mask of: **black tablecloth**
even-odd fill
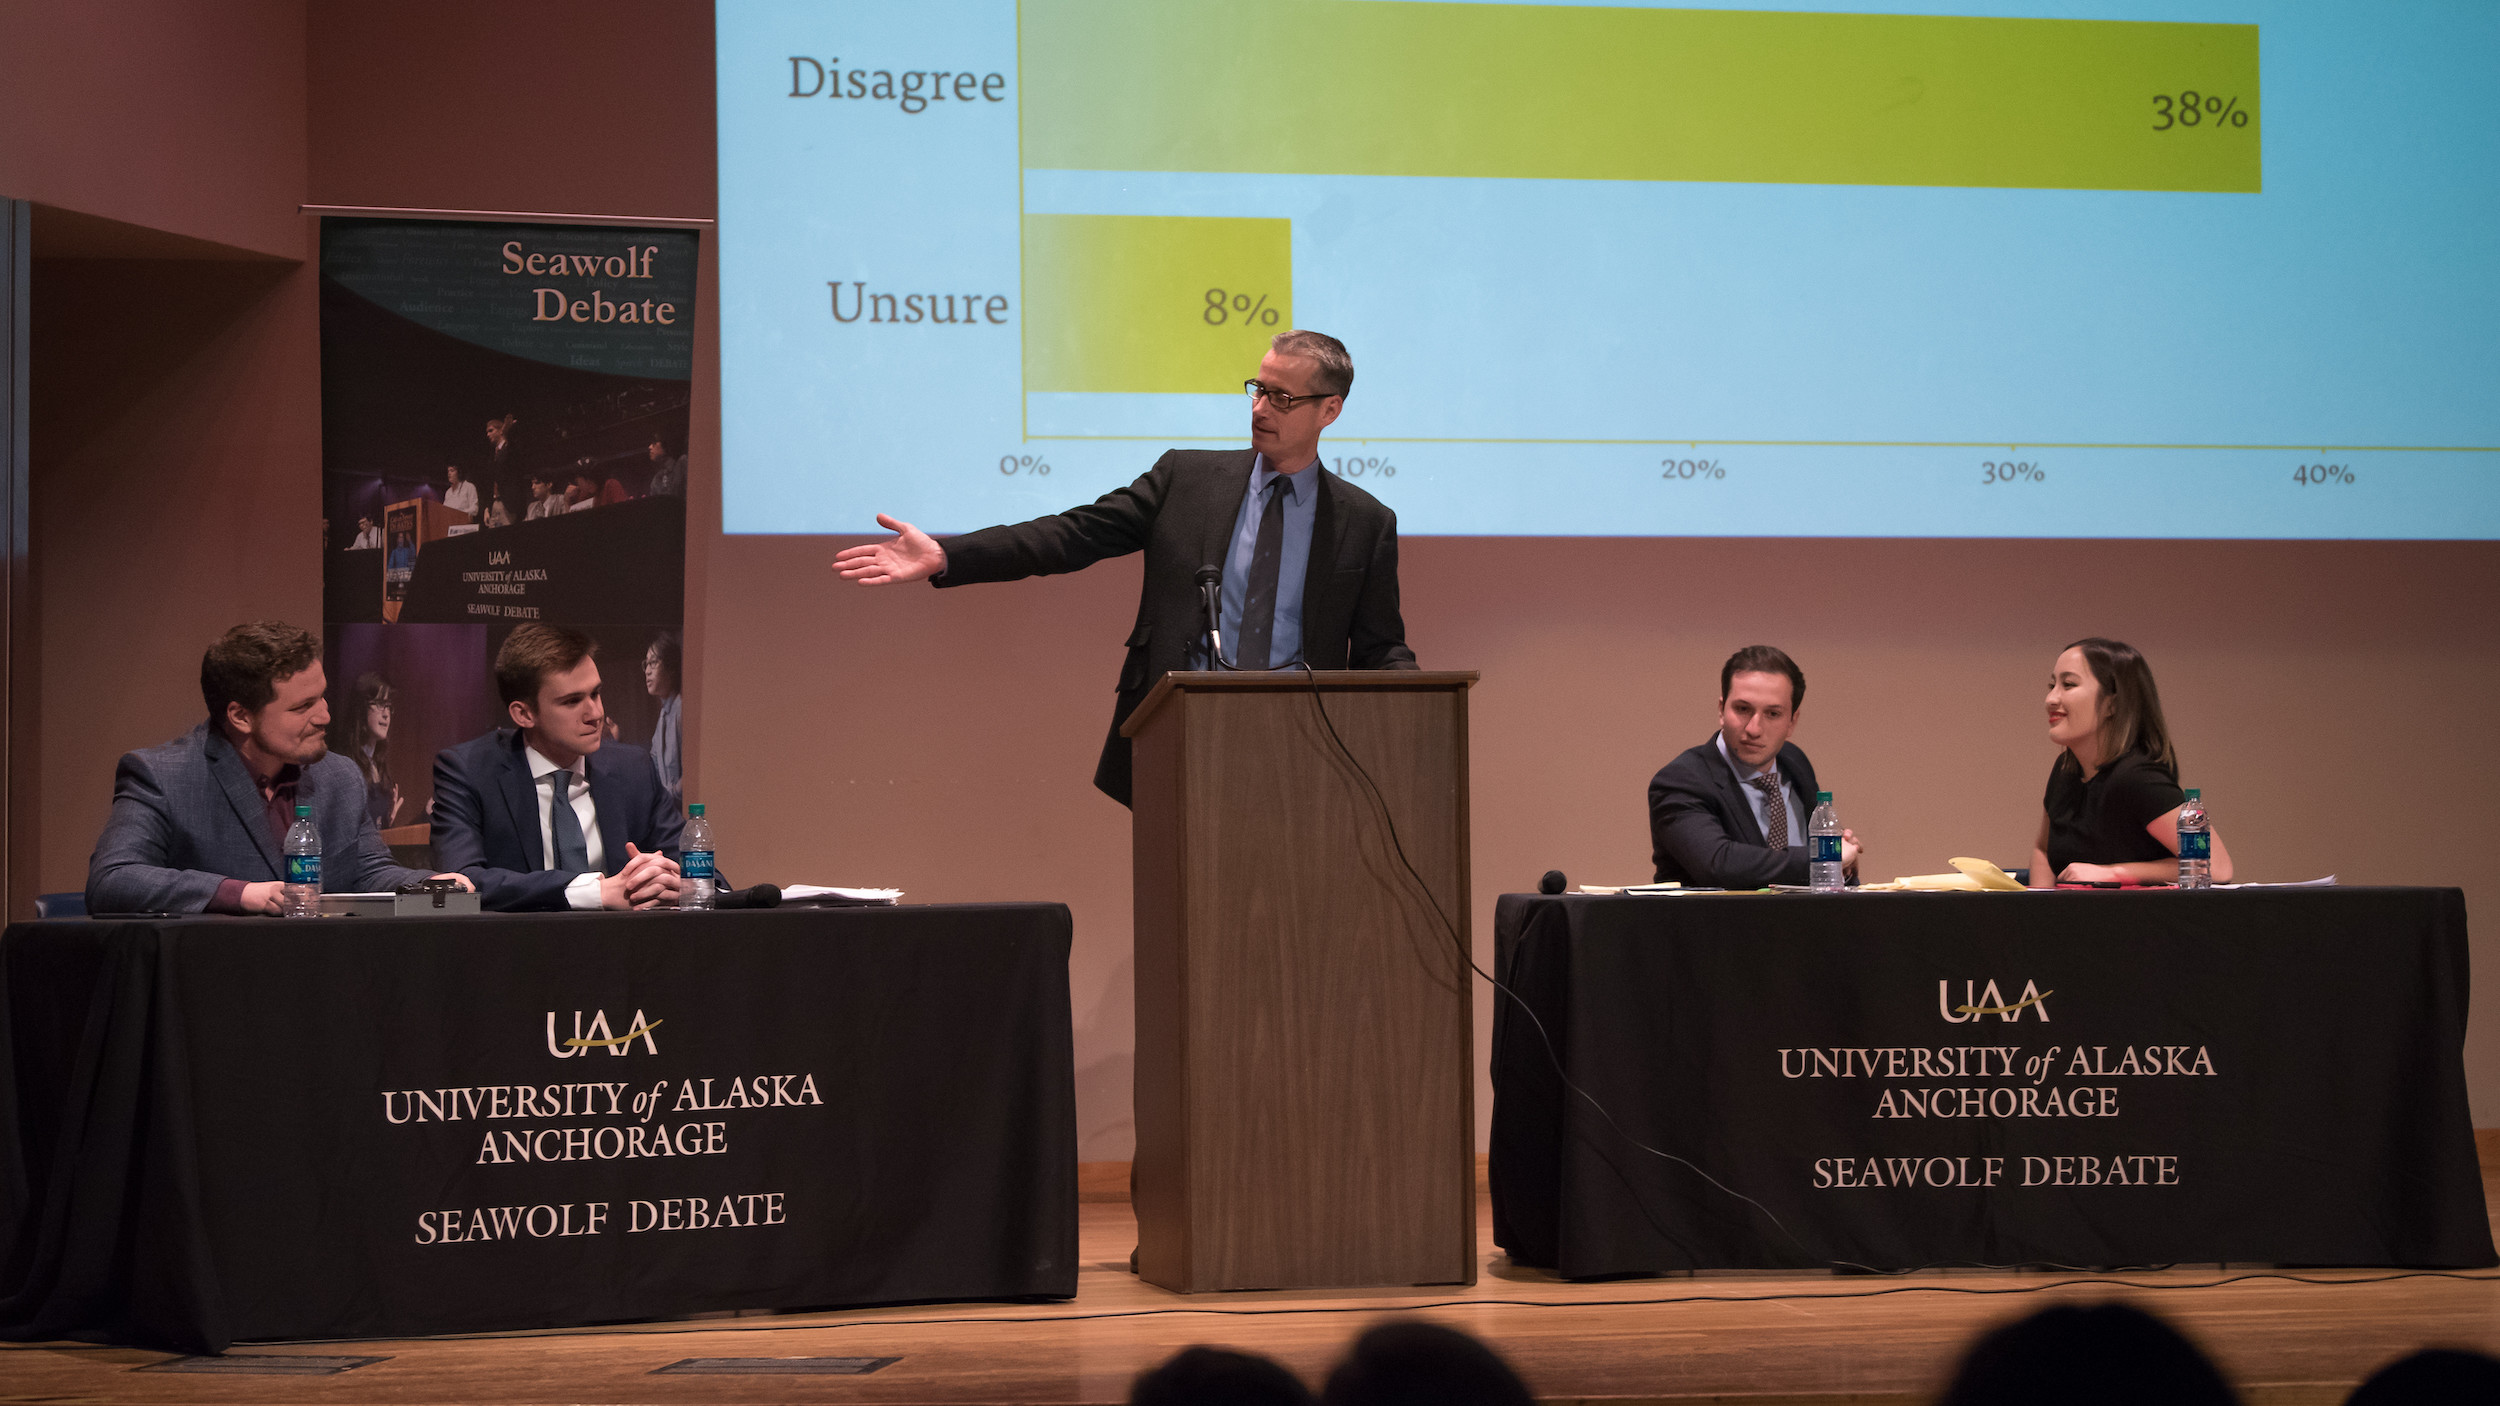
[[[1076,1280],[1075,1147],[1066,907],[1033,904],[685,914],[578,914],[302,921],[215,919],[17,924],[0,944],[0,1336],[79,1337],[215,1352],[234,1340],[391,1335],[576,1324],[731,1309],[1074,1294]]]
[[[2461,1067],[2468,998],[2467,928],[2458,890],[2342,888],[2133,893],[1586,896],[1504,895],[1497,907],[1497,972],[1539,1020],[1580,1095],[1569,1092],[1521,1003],[1497,995],[1491,1176],[1497,1242],[1518,1262],[1585,1277],[1690,1268],[2215,1262],[2459,1266],[2494,1264]]]

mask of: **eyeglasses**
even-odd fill
[[[1244,382],[1244,390],[1253,402],[1264,397],[1279,414],[1289,413],[1298,405],[1305,402],[1321,400],[1338,393],[1328,392],[1305,394],[1295,394],[1265,385],[1254,379]]]

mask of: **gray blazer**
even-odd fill
[[[203,912],[225,878],[278,882],[284,874],[279,842],[270,834],[263,800],[241,757],[222,734],[206,723],[162,746],[126,753],[118,764],[112,808],[91,858],[85,896],[89,913]],[[394,863],[367,810],[365,781],[352,761],[334,753],[303,769],[296,794],[323,834],[325,892],[373,892],[430,876]]]

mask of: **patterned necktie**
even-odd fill
[[[568,769],[550,773],[554,789],[551,823],[555,844],[554,862],[550,867],[566,873],[581,874],[589,871],[585,837],[577,814],[570,802],[569,792],[572,774]]]
[[[1788,823],[1782,782],[1774,767],[1751,778],[1749,783],[1764,792],[1764,820],[1765,842],[1769,848],[1786,849]]]
[[[1285,479],[1278,475],[1268,484],[1266,505],[1257,532],[1247,582],[1236,667],[1243,670],[1268,670],[1275,620],[1282,547]]]

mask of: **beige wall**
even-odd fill
[[[268,255],[300,259],[307,248],[307,227],[295,208],[304,199],[306,35],[304,0],[77,0],[0,0],[0,194]]]
[[[1643,787],[1655,766],[1706,734],[1717,663],[1734,645],[1768,639],[1796,652],[1813,684],[1800,733],[1881,873],[1934,871],[1956,853],[2022,857],[2049,762],[2037,701],[2055,647],[2087,631],[2130,637],[2153,658],[2193,781],[2250,875],[2465,885],[2471,910],[2500,897],[2470,812],[2500,779],[2500,743],[2475,726],[2500,680],[2500,547],[2439,545],[1410,539],[1404,574],[1410,636],[1427,666],[1481,669],[1474,724],[1476,937],[1488,946],[1492,896],[1558,866],[1580,881],[1646,876]],[[699,344],[690,656],[693,787],[713,807],[736,870],[791,879],[902,884],[918,899],[1054,898],[1071,904],[1083,1156],[1126,1156],[1130,1030],[1127,820],[1088,785],[1138,579],[1133,561],[1068,578],[948,592],[844,588],[825,572],[836,540],[717,536],[717,339]],[[38,509],[61,516],[45,612],[53,680],[96,662],[89,640],[140,641],[127,677],[170,679],[162,695],[116,705],[101,685],[46,712],[47,783],[62,789],[44,849],[47,887],[75,887],[114,753],[165,734],[188,711],[189,661],[216,626],[263,609],[309,613],[317,596],[309,532],[314,394],[309,292],[287,276],[195,337],[177,367],[121,394]],[[713,210],[709,7],[567,1],[512,8],[459,0],[424,8],[316,3],[310,18],[307,197],[315,202],[677,215]],[[2488,1036],[2496,989],[2480,975],[2469,1055],[2479,1123],[2500,1124],[2500,1043]],[[249,545],[199,546],[189,504],[219,495],[275,514]],[[2160,504],[2112,504],[2098,522],[2159,524]],[[0,188],[27,163],[22,137],[0,132]],[[66,575],[136,579],[55,600]],[[1390,485],[1392,506],[1432,491],[1412,473]],[[105,187],[92,206],[129,212],[139,195]],[[2477,968],[2500,970],[2488,936]],[[184,457],[204,435],[216,456]]]
[[[239,619],[319,620],[319,403],[299,388],[318,379],[312,273],[289,264],[49,259],[35,263],[31,523],[41,636],[41,758],[38,796],[17,798],[39,816],[40,891],[83,890],[87,858],[109,807],[115,757],[189,729],[206,714],[196,683],[204,644]]]

